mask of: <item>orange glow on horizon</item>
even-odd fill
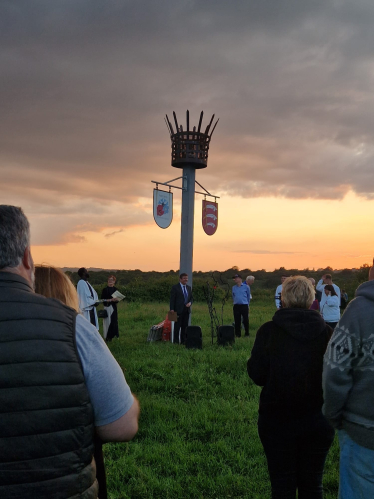
[[[304,269],[330,266],[334,268],[355,268],[372,261],[372,249],[374,245],[374,237],[369,230],[374,218],[374,201],[365,200],[351,193],[343,201],[310,200],[293,200],[278,198],[263,198],[245,199],[223,196],[219,201],[219,225],[215,235],[207,237],[201,226],[201,197],[196,195],[194,258],[194,271],[224,270],[235,265],[241,268],[272,270],[279,267]],[[32,245],[33,256],[36,263],[47,263],[62,267],[91,267],[113,269],[134,269],[164,271],[179,269],[180,209],[177,201],[174,206],[175,212],[173,222],[168,229],[161,229],[154,223],[148,200],[141,200],[150,218],[150,224],[131,226],[127,228],[110,227],[100,232],[84,232],[85,241],[45,246]],[[116,232],[112,237],[105,237],[105,233]],[[34,219],[34,224],[42,223],[42,220]]]

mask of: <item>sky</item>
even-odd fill
[[[194,270],[222,270],[235,266],[253,269],[342,267],[358,267],[373,260],[374,234],[370,229],[374,215],[374,93],[374,3],[370,0],[251,0],[203,0],[126,1],[68,0],[59,3],[48,0],[1,0],[0,5],[0,203],[21,206],[30,220],[34,261],[64,267],[88,267],[168,271],[179,269],[181,191],[174,190],[174,218],[169,229],[159,229],[153,219],[153,180],[164,182],[182,174],[171,166],[170,137],[163,118],[174,111],[182,124],[189,109],[191,125],[196,125],[203,109],[205,126],[213,113],[220,120],[211,141],[207,169],[197,171],[196,179],[209,191],[220,197],[218,229],[214,236],[206,236],[201,225],[201,196],[196,194],[194,252]]]

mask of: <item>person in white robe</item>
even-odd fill
[[[282,306],[281,301],[281,296],[283,284],[286,279],[289,276],[283,275],[281,277],[281,284],[276,288],[275,295],[275,304],[278,311]]]
[[[81,279],[78,282],[77,286],[77,290],[79,301],[79,306],[82,313],[85,318],[90,322],[99,330],[99,324],[95,305],[98,300],[98,296],[94,288],[88,283],[89,275],[87,269],[83,268],[78,269],[78,274]]]

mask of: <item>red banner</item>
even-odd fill
[[[208,235],[212,235],[216,232],[218,224],[218,203],[204,200],[202,202],[202,223],[204,231]]]

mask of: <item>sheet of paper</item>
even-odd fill
[[[124,295],[117,290],[118,291],[115,291],[112,295],[112,297],[119,300],[120,301],[124,299],[125,297],[125,295]]]

